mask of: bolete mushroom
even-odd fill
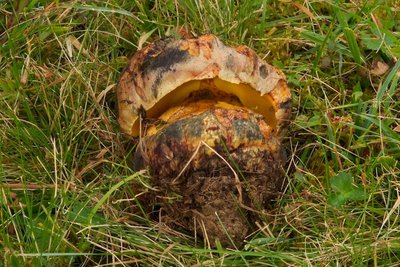
[[[213,243],[218,239],[222,244],[229,246],[242,243],[257,216],[257,212],[267,207],[269,202],[283,190],[285,153],[281,140],[287,126],[291,107],[291,94],[284,75],[280,70],[268,64],[257,56],[255,52],[244,45],[234,48],[226,46],[214,35],[208,34],[195,39],[163,40],[152,43],[135,54],[122,74],[117,89],[119,114],[118,119],[121,129],[127,134],[140,139],[134,158],[134,165],[138,168],[148,168],[153,182],[160,190],[153,203],[157,202],[163,211],[161,221],[198,233]]]

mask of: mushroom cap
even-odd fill
[[[279,132],[286,127],[290,115],[291,101],[291,94],[284,74],[279,69],[268,64],[257,56],[255,52],[246,46],[239,46],[235,48],[226,46],[214,35],[208,34],[195,39],[163,40],[152,43],[135,54],[122,74],[117,86],[118,106],[118,121],[122,130],[129,135],[139,136],[139,116],[144,111],[148,117],[157,118],[170,107],[181,103],[188,97],[191,92],[209,87],[236,95],[244,106],[263,115],[268,124]]]

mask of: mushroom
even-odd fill
[[[159,188],[159,192],[155,195],[151,205],[157,204],[162,210],[161,221],[199,234],[215,245],[216,240],[226,246],[238,245],[242,243],[258,216],[259,211],[269,207],[270,202],[282,192],[285,182],[283,168],[286,158],[281,140],[287,128],[291,109],[291,94],[283,72],[259,58],[253,50],[245,46],[232,47],[226,46],[214,35],[209,34],[195,38],[172,40],[163,40],[152,43],[135,54],[123,72],[117,87],[118,103],[118,121],[123,132],[140,140],[132,162],[137,169],[147,168],[151,175],[153,185]]]

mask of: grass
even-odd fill
[[[278,265],[303,266],[345,265],[352,266],[392,266],[400,263],[400,85],[400,6],[398,1],[232,1],[140,1],[21,1],[0,1],[0,252],[0,266],[143,266],[162,265],[185,266],[242,266]],[[277,201],[275,210],[269,212],[241,250],[210,249],[197,239],[154,222],[141,209],[137,188],[141,188],[143,194],[152,189],[145,173],[134,173],[130,167],[131,157],[134,147],[120,132],[117,124],[114,86],[130,55],[147,42],[168,36],[176,36],[178,27],[185,25],[193,34],[214,33],[229,44],[245,44],[256,50],[259,55],[284,71],[293,90],[294,104],[292,125],[285,142],[290,153],[287,170],[289,183],[284,195]]]

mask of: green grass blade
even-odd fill
[[[118,189],[125,184],[137,178],[142,175],[140,172],[138,172],[125,178],[110,188],[110,190],[99,200],[90,213],[87,219],[88,223],[90,223],[91,222],[93,217],[108,198]]]
[[[382,85],[377,94],[377,103],[381,103],[384,99],[383,98],[389,87],[389,84],[392,83],[391,88],[390,86],[389,94],[387,98],[391,99],[392,95],[395,92],[395,88],[397,88],[399,84],[398,85],[399,78],[400,60],[398,60],[394,66],[392,68],[389,73],[386,77]]]
[[[348,27],[344,27],[343,30],[345,37],[348,43],[349,48],[352,54],[352,56],[356,63],[360,66],[364,61],[364,60],[361,54],[360,49],[353,30]]]
[[[347,20],[344,13],[337,7],[332,8],[335,10],[336,17],[347,41],[347,44],[351,52],[352,56],[354,60],[357,64],[359,67],[364,61],[364,60],[361,54],[360,49],[353,30],[349,27]]]

